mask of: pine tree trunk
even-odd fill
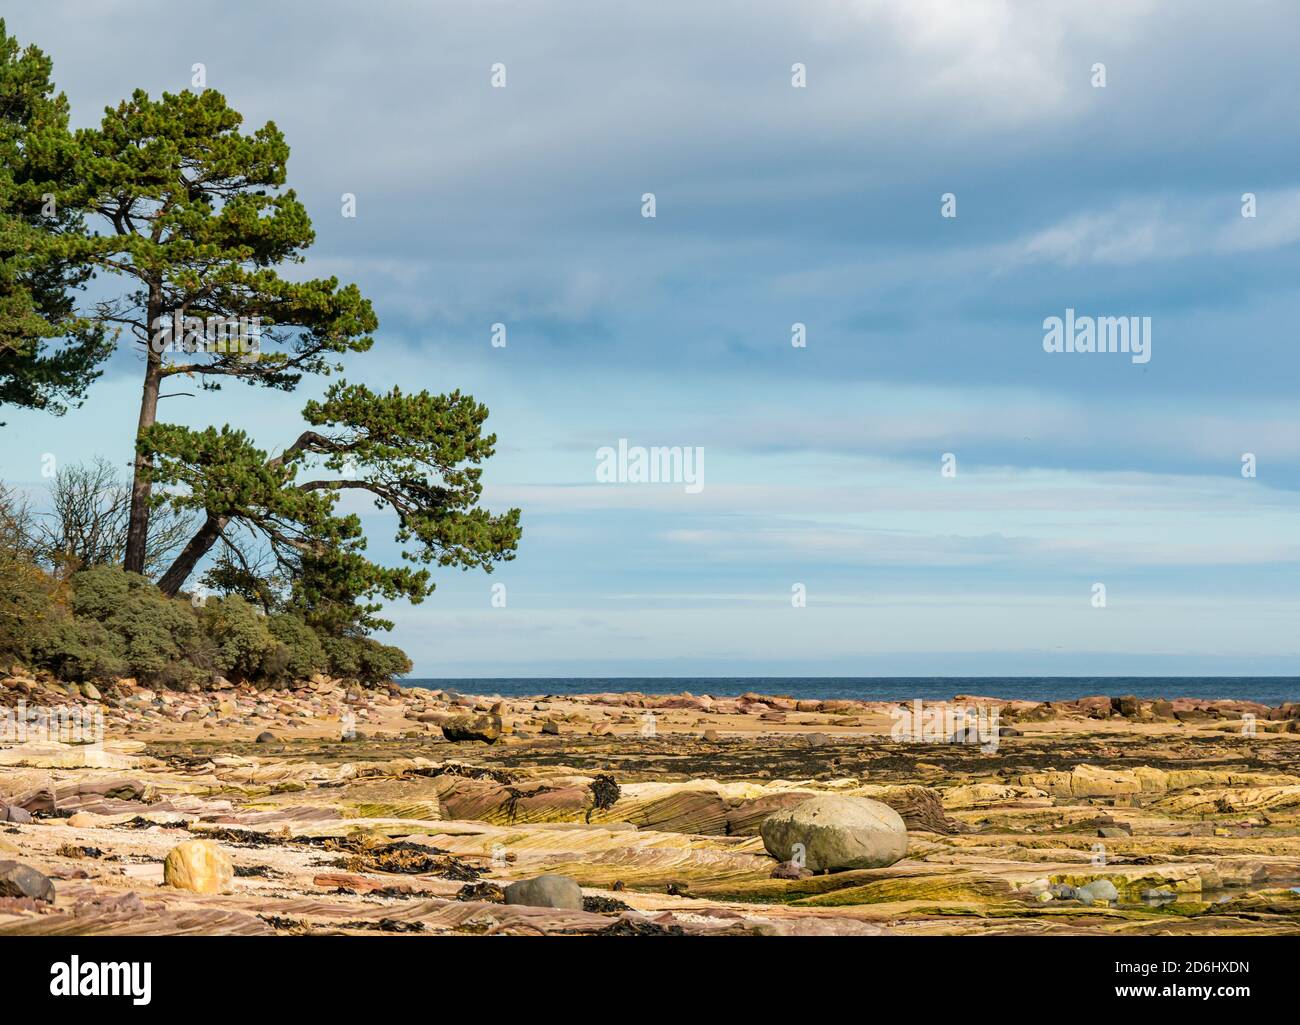
[[[145,566],[150,510],[151,485],[146,472],[153,464],[149,457],[137,451],[135,458],[124,562],[124,570],[143,574]],[[161,314],[160,287],[155,284],[150,287],[147,323],[149,331],[149,343],[146,348],[146,367],[137,434],[137,443],[144,431],[155,423],[157,418],[157,407],[163,368],[162,352],[153,343],[153,331]]]
[[[174,597],[188,578],[199,561],[214,545],[223,529],[228,522],[228,518],[209,515],[201,528],[187,544],[158,582],[159,589],[169,597]]]

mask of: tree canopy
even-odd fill
[[[22,48],[0,21],[0,404],[59,412],[81,401],[111,350],[113,341],[104,324],[76,315],[75,296],[93,274],[93,267],[72,257],[71,251],[84,236],[85,219],[68,194],[77,183],[78,165],[76,145],[68,127],[69,107],[63,94],[55,92],[51,79],[52,61],[36,47]]]

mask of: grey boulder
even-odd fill
[[[766,850],[781,862],[797,862],[812,872],[884,867],[893,864],[905,856],[908,842],[905,824],[897,812],[887,805],[867,798],[843,795],[823,795],[769,815],[761,824],[760,831]]]
[[[1109,879],[1097,879],[1081,887],[1076,888],[1076,892],[1081,900],[1086,895],[1088,899],[1084,903],[1101,902],[1113,902],[1117,900],[1119,895],[1117,889]]]
[[[573,879],[559,875],[549,874],[530,879],[515,882],[504,888],[505,903],[510,904],[583,911],[583,897],[581,888]]]
[[[29,866],[10,860],[0,861],[0,896],[21,898],[25,897],[34,900],[50,902],[55,901],[55,892],[53,884],[49,878]]]
[[[32,821],[32,816],[25,808],[15,805],[8,805],[0,800],[0,821],[6,821],[18,824],[30,824]]]

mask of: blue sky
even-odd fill
[[[288,179],[311,210],[319,237],[303,272],[358,282],[382,320],[375,350],[348,363],[347,380],[470,392],[490,406],[499,449],[486,474],[488,507],[521,506],[525,531],[518,558],[493,574],[446,572],[425,604],[390,610],[419,675],[1295,673],[1300,612],[1300,411],[1295,326],[1300,307],[1300,137],[1289,128],[1300,105],[1300,17],[1289,3],[820,2],[611,5],[602,3],[320,4],[92,2],[50,2],[5,15],[11,32],[47,50],[80,125],[139,86],[153,93],[187,87],[195,61],[252,126],[273,118],[292,145]],[[0,476],[40,491],[40,456],[128,458],[142,367],[123,351],[84,407],[60,419],[7,412]],[[245,389],[163,403],[164,419],[238,424],[271,450],[295,437],[312,382],[291,397]],[[1070,307],[1086,315],[1152,317],[1152,360],[1138,366],[1122,354],[1045,354],[1042,321]],[[704,447],[706,487],[597,483],[595,451],[624,437],[635,444]],[[392,522],[369,511],[373,553],[391,556]],[[357,218],[340,217],[341,193],[357,195]],[[790,346],[791,323],[807,324],[807,348]],[[807,88],[790,87],[792,63],[807,65]],[[493,63],[506,64],[507,88],[490,88]],[[955,193],[957,217],[940,217],[940,196]],[[1257,455],[1258,477],[1241,477],[1244,452]],[[495,322],[509,328],[506,348],[489,345]],[[491,607],[491,584],[506,584],[506,608]],[[1257,195],[1257,217],[1240,216],[1244,192]],[[644,192],[656,194],[657,217],[640,216]],[[939,475],[944,452],[957,456],[956,477]],[[807,608],[791,607],[793,584],[807,586]],[[1107,585],[1107,608],[1091,604],[1096,582]],[[1106,88],[1091,85],[1095,63],[1106,64]]]

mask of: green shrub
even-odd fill
[[[0,557],[0,656],[7,662],[13,660],[26,662],[30,657],[33,634],[56,611],[52,597],[53,584],[38,567],[28,561],[17,558]]]
[[[395,646],[383,644],[368,637],[345,636],[321,638],[329,659],[330,673],[335,676],[354,679],[367,684],[375,684],[409,673],[413,664],[403,651]]]
[[[134,582],[136,590],[149,582],[142,577],[128,574],[119,568],[105,565],[76,573],[73,577],[73,611],[76,616],[105,622],[122,610],[130,601]]]
[[[368,637],[361,640],[360,660],[361,666],[360,680],[365,683],[374,684],[388,681],[394,677],[406,675],[413,669],[412,663],[403,650],[395,646],[383,644]]]
[[[113,566],[98,566],[72,575],[71,594],[22,550],[4,545],[0,529],[0,657],[48,670],[61,680],[102,682],[129,675],[147,686],[183,688],[206,683],[216,674],[258,684],[282,684],[323,672],[373,685],[410,672],[412,663],[400,649],[363,635],[354,623],[338,636],[324,636],[296,611],[265,615],[239,595],[211,598],[197,610],[186,600],[165,597],[149,579]]]
[[[269,630],[266,617],[244,599],[236,595],[228,595],[222,598],[210,598],[199,611],[198,620],[203,632],[210,640],[214,648],[215,668],[224,675],[240,680],[253,680],[261,675],[264,662],[276,649],[278,643]]]
[[[37,563],[33,543],[33,517],[27,505],[20,497],[0,483],[0,661],[7,663],[29,661],[33,632],[55,613],[56,581],[44,572]]]
[[[278,643],[276,650],[266,661],[264,672],[273,679],[306,679],[328,667],[329,661],[319,636],[299,617],[290,613],[276,613],[267,617],[267,628]]]
[[[59,679],[80,682],[109,680],[129,674],[130,669],[124,656],[122,640],[113,634],[101,623],[87,619],[76,619],[65,614],[48,620],[35,629],[30,646],[30,658],[33,665],[50,670]]]
[[[96,636],[96,643],[107,643],[109,652],[121,659],[123,673],[145,682],[172,685],[199,682],[203,674],[191,663],[190,655],[199,645],[199,623],[188,603],[166,597],[145,577],[108,566],[101,566],[75,574],[72,579],[72,610],[84,630],[60,636],[72,647],[64,654],[81,658],[75,645],[82,639]],[[92,623],[101,626],[109,639],[91,629]],[[46,656],[58,660],[60,652],[48,651]]]
[[[320,639],[327,658],[328,672],[335,677],[358,678],[361,671],[360,647],[357,639],[350,637],[335,637],[325,636]]]

